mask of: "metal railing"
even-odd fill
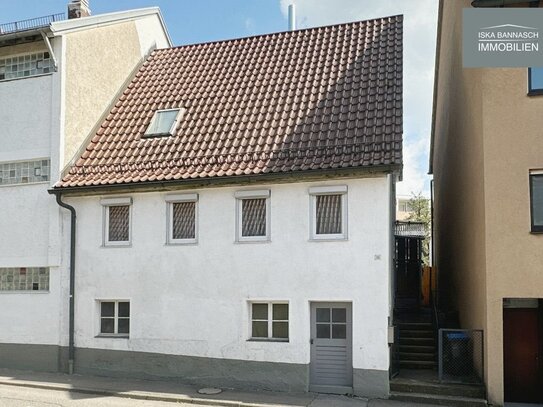
[[[440,382],[453,383],[480,384],[484,382],[484,364],[483,341],[483,330],[455,329],[439,329],[438,337],[439,351],[438,349],[439,378]]]
[[[0,35],[5,34],[13,33],[21,31],[25,31],[49,26],[53,22],[60,21],[65,19],[65,12],[56,14],[30,19],[14,22],[0,24]]]
[[[426,224],[423,222],[401,221],[395,221],[395,227],[394,232],[395,236],[408,237],[416,237],[425,238],[427,230],[426,229]]]

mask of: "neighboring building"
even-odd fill
[[[543,103],[541,92],[541,69],[505,68],[462,69],[462,8],[473,6],[469,0],[440,2],[440,3],[432,144],[430,172],[434,174],[435,192],[435,256],[438,272],[441,307],[458,311],[461,328],[484,329],[484,372],[489,402],[495,405],[503,405],[504,401],[543,402],[543,353],[543,305],[543,237],[540,233],[543,228],[543,140],[541,136]],[[539,1],[524,2],[512,1],[501,2],[478,0],[474,5],[489,6],[501,3],[524,7],[539,6]]]
[[[75,372],[140,377],[169,377],[204,385],[282,390],[323,391],[385,397],[389,394],[389,359],[388,328],[392,318],[391,278],[393,272],[395,183],[402,169],[402,16],[396,16],[360,22],[180,47],[154,51],[130,83],[83,152],[51,191],[77,212],[75,271]],[[69,213],[64,213],[64,245],[70,248]]]
[[[397,195],[396,202],[396,220],[401,221],[407,221],[412,213],[412,209],[410,203],[411,197],[403,195]]]
[[[0,367],[29,368],[36,370],[66,370],[66,355],[63,351],[68,342],[68,276],[61,264],[68,249],[61,246],[62,227],[59,208],[47,191],[58,179],[61,171],[77,152],[81,144],[93,131],[94,126],[109,109],[112,100],[149,52],[158,47],[169,47],[170,43],[158,9],[154,8],[85,17],[89,12],[86,2],[71,2],[71,16],[78,15],[83,17],[65,20],[63,14],[0,25],[0,208],[0,322]]]

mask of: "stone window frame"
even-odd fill
[[[311,187],[309,188],[310,206],[310,234],[309,241],[335,241],[348,240],[348,187],[345,185],[332,185],[334,186]],[[317,197],[325,195],[341,195],[341,228],[342,232],[337,234],[317,234]]]
[[[104,198],[99,201],[102,206],[103,213],[102,242],[102,247],[131,247],[132,241],[132,206],[133,202],[131,197],[118,197],[114,198]],[[113,241],[109,240],[109,220],[110,212],[109,208],[113,206],[128,206],[129,210],[129,226],[128,240],[124,241]]]
[[[250,190],[236,191],[234,194],[236,201],[236,237],[235,241],[238,243],[258,243],[271,241],[271,192],[268,188],[264,190]],[[266,231],[265,235],[259,236],[242,236],[243,208],[243,200],[250,200],[253,199],[265,199],[266,221],[265,227]]]
[[[248,335],[249,341],[272,342],[289,342],[291,334],[290,326],[291,314],[291,308],[288,300],[251,300],[248,302],[249,310],[249,318]],[[257,337],[253,336],[253,322],[263,322],[267,321],[268,325],[268,337]],[[268,306],[268,316],[267,320],[260,319],[253,319],[253,305],[257,304],[264,304]],[[288,335],[287,338],[273,337],[273,322],[286,322]],[[273,320],[273,305],[287,305],[288,309],[287,311],[288,315],[286,320]]]
[[[196,193],[182,193],[184,194],[167,195],[165,199],[167,206],[167,224],[166,231],[167,229],[166,244],[169,245],[179,245],[196,244],[198,243],[199,227],[199,195]],[[195,233],[194,238],[180,239],[175,239],[173,236],[173,227],[174,215],[173,206],[177,203],[184,203],[187,202],[191,202],[195,204]]]

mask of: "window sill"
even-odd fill
[[[289,343],[289,339],[271,338],[250,338],[246,341],[249,342],[264,342],[283,343]]]
[[[349,240],[347,237],[343,236],[339,237],[311,237],[309,240],[309,242],[345,242]]]
[[[44,73],[35,75],[25,76],[16,78],[4,79],[0,80],[0,84],[3,83],[15,81],[20,80],[36,78],[53,75],[54,71],[52,72]]]
[[[37,182],[23,183],[5,184],[0,184],[0,188],[11,187],[15,187],[28,186],[45,184],[49,185],[50,182],[48,181],[41,181]]]
[[[126,244],[103,244],[99,247],[104,248],[131,248],[132,246],[131,242]]]
[[[543,89],[536,89],[528,91],[527,96],[539,96],[543,95]]]
[[[105,338],[122,339],[129,339],[129,334],[99,334],[94,337],[96,338]]]
[[[530,234],[537,235],[542,235],[543,233],[543,229],[532,229],[530,232]]]
[[[198,241],[196,240],[187,240],[185,241],[173,241],[167,242],[166,241],[165,246],[194,246],[198,245]]]
[[[246,244],[265,243],[271,243],[271,239],[267,238],[265,239],[239,239],[234,242],[236,244]]]
[[[48,290],[0,290],[0,295],[9,294],[48,294],[51,292]]]

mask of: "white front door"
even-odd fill
[[[352,312],[350,303],[311,303],[311,341],[310,390],[316,392],[346,394],[344,393],[352,393]]]

